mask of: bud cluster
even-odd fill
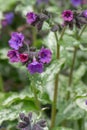
[[[20,119],[23,121],[19,122],[19,123],[17,127],[18,129],[25,130],[44,130],[44,129],[46,126],[46,121],[45,120],[33,121],[32,117],[32,113],[31,112],[27,115],[29,116],[27,116],[23,113],[20,114]]]
[[[78,28],[80,28],[84,25],[87,24],[87,10],[81,11],[82,12],[68,10],[65,10],[64,12],[63,10],[62,17],[64,21],[63,25],[66,26],[68,25],[70,29],[73,29],[74,25]]]

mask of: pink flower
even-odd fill
[[[62,17],[65,22],[71,22],[73,19],[73,12],[70,10],[65,10],[64,12],[63,10]]]

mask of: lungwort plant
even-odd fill
[[[87,10],[84,4],[86,1],[76,0],[67,1],[69,6],[64,5],[64,8],[62,6],[59,10],[56,2],[61,5],[63,5],[63,1],[57,1],[53,2],[52,0],[48,0],[43,2],[42,0],[38,0],[27,3],[23,1],[18,3],[18,5],[15,5],[15,9],[14,13],[10,11],[3,13],[3,17],[1,20],[1,34],[3,34],[3,31],[6,27],[8,32],[7,33],[11,35],[8,39],[8,43],[10,50],[7,49],[7,55],[5,60],[9,59],[9,66],[11,66],[13,72],[13,69],[17,69],[23,82],[24,78],[28,82],[26,86],[18,92],[11,92],[5,93],[3,89],[3,83],[2,76],[0,76],[1,92],[1,96],[0,103],[1,101],[0,114],[0,120],[1,126],[5,126],[5,128],[9,130],[13,129],[28,130],[86,130],[87,128],[86,124],[87,118],[87,113],[86,115],[87,107],[87,80],[86,82],[87,62],[86,63],[87,58],[86,56],[87,50],[86,46],[87,40],[87,34],[86,30],[87,24]],[[14,27],[17,28],[12,30],[8,27],[17,24],[13,24],[16,16],[15,12],[20,12],[23,22],[20,26]],[[20,118],[18,124],[17,122],[18,116]],[[31,8],[26,9],[29,4]],[[49,7],[44,10],[45,5]],[[1,55],[3,60],[3,49]],[[14,77],[16,75],[11,75]]]

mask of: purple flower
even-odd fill
[[[15,50],[9,50],[7,54],[7,55],[9,58],[10,62],[14,62],[12,63],[16,62],[19,62],[19,53]]]
[[[33,63],[28,64],[28,69],[31,74],[38,73],[42,73],[43,71],[43,64],[36,61],[31,62]]]
[[[37,18],[37,15],[33,12],[28,12],[26,16],[27,18],[27,23],[32,24],[35,22],[36,22]]]
[[[87,10],[83,11],[83,15],[86,19],[87,17]]]
[[[85,105],[87,105],[87,99],[85,102]]]
[[[82,4],[82,0],[71,0],[71,4],[76,7]]]
[[[46,127],[46,121],[44,120],[39,120],[38,122],[32,119],[32,113],[29,113],[27,117],[24,113],[21,113],[20,116],[20,118],[22,121],[18,123],[18,124],[17,128],[23,130],[44,130],[44,127]]]
[[[8,24],[12,24],[14,17],[14,13],[13,12],[9,12],[9,13],[4,14],[4,16]]]
[[[2,19],[4,20],[1,20],[1,25],[4,27],[6,27],[8,24],[6,19]]]
[[[41,50],[39,52],[39,58],[40,62],[44,63],[48,63],[46,64],[50,63],[50,62],[52,58],[52,51],[51,53],[50,49],[46,48],[41,48]]]
[[[9,41],[9,46],[14,49],[17,50],[21,47],[23,46],[24,35],[22,33],[14,32],[13,34],[12,32],[11,39]]]
[[[20,115],[20,119],[23,121],[19,122],[19,123],[17,127],[18,129],[25,130],[31,130],[31,119],[32,117],[30,112],[27,117],[24,113],[21,113]],[[31,116],[31,117],[30,118],[30,116]]]
[[[48,4],[49,2],[49,0],[36,0],[36,4],[39,5],[44,4]]]
[[[21,62],[25,62],[28,61],[28,54],[19,54],[20,60]]]
[[[65,10],[64,12],[63,10],[62,17],[63,18],[65,22],[71,22],[73,19],[73,12],[70,10]]]

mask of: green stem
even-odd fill
[[[71,86],[72,84],[73,72],[75,61],[78,48],[79,47],[74,47],[74,50],[72,63],[69,77],[69,81],[68,85]],[[86,24],[82,29],[79,35],[77,35],[77,40],[80,39],[80,38],[82,35],[87,26]],[[70,93],[68,93],[68,99],[70,97]]]
[[[67,85],[71,86],[72,82],[73,72],[75,62],[77,50],[77,47],[74,47],[73,58],[71,67],[69,79],[69,84]]]
[[[3,81],[1,74],[0,75],[0,91],[4,92],[4,88]]]
[[[82,29],[79,35],[79,39],[81,37],[83,33],[87,26],[86,24]]]
[[[38,110],[41,110],[40,103],[38,99],[37,93],[36,86],[33,84],[32,88],[34,96],[35,103]]]
[[[70,87],[72,83],[73,71],[74,66],[75,62],[76,55],[77,51],[77,47],[74,47],[74,52],[73,57],[72,64],[70,72],[69,81],[69,85]],[[79,35],[78,37],[77,35],[77,39],[81,37],[83,33],[87,26],[86,24],[82,29]]]
[[[78,120],[78,125],[79,129],[77,130],[85,130],[84,123],[84,118],[83,120],[82,118]]]
[[[51,130],[54,126],[55,124],[56,115],[56,111],[57,101],[58,93],[59,79],[59,74],[60,73],[56,74],[55,79],[54,90],[53,101],[52,106],[51,119],[51,128],[50,126]],[[59,40],[60,40],[62,39],[65,31],[65,26],[64,29],[63,28],[60,38],[59,39],[58,41],[58,37],[56,31],[55,33],[55,37],[57,45],[57,52],[56,59],[59,59],[60,57],[60,49]]]
[[[61,35],[59,39],[60,41],[63,37],[66,29],[66,26],[65,26],[62,31]]]
[[[33,35],[33,45],[36,46],[36,41],[37,31],[35,27],[32,27]]]

